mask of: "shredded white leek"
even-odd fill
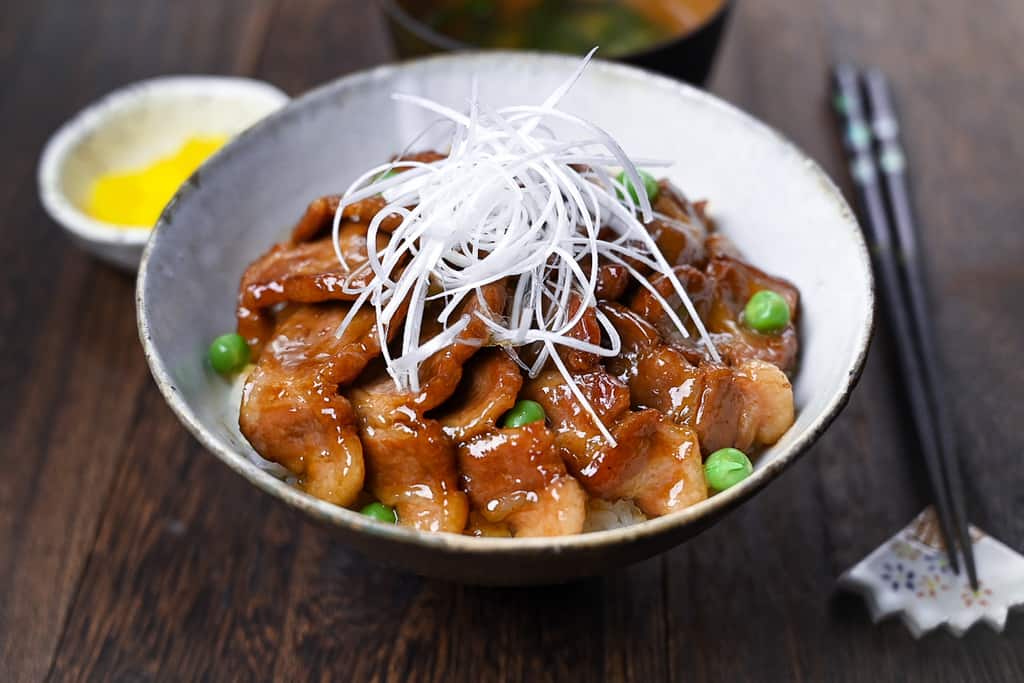
[[[689,336],[686,326],[662,295],[629,262],[639,262],[669,280],[713,358],[718,354],[688,295],[644,226],[654,216],[648,196],[640,191],[639,207],[607,168],[620,166],[636,188],[645,187],[636,166],[611,135],[593,123],[557,108],[579,78],[593,55],[591,51],[574,74],[540,105],[489,109],[478,97],[475,81],[466,114],[420,96],[396,94],[394,99],[431,111],[453,127],[448,157],[433,163],[397,161],[367,170],[345,192],[335,215],[333,234],[339,261],[348,269],[339,245],[339,228],[345,206],[381,194],[388,204],[371,220],[367,237],[368,262],[356,272],[373,271],[370,283],[351,286],[358,296],[338,331],[340,337],[361,306],[375,307],[379,334],[384,338],[403,305],[408,304],[400,343],[382,349],[387,370],[401,391],[420,391],[419,367],[430,355],[455,342],[470,320],[453,318],[468,296],[480,296],[482,286],[501,281],[510,282],[510,301],[507,312],[477,313],[490,330],[492,344],[504,346],[532,377],[551,361],[609,444],[616,443],[558,355],[559,346],[609,357],[620,352],[620,338],[610,321],[597,311],[607,346],[578,339],[569,334],[595,302],[599,262],[621,263],[658,300],[682,335]],[[427,303],[435,301],[444,305],[438,318],[442,332],[431,338],[422,338]],[[375,248],[382,221],[393,214],[402,217],[383,250]],[[516,349],[527,344],[540,349],[529,365],[518,356]],[[550,123],[581,132],[574,140],[553,134]],[[385,171],[397,168],[404,172],[384,179]],[[645,159],[646,166],[668,165]]]

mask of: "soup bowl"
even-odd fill
[[[632,156],[676,160],[664,173],[691,196],[709,198],[712,216],[754,264],[791,280],[801,289],[802,364],[794,380],[797,420],[781,440],[761,455],[751,476],[734,487],[682,511],[619,529],[555,538],[477,538],[446,533],[434,534],[386,524],[315,498],[253,464],[250,446],[238,431],[234,387],[206,366],[205,352],[211,339],[233,328],[238,279],[249,263],[285,236],[311,199],[342,190],[363,170],[396,153],[433,119],[420,110],[393,102],[392,92],[420,94],[462,108],[477,75],[481,99],[495,106],[538,102],[578,67],[577,58],[527,53],[458,53],[345,76],[298,99],[232,141],[185,184],[160,218],[143,256],[136,289],[140,339],[154,377],[167,402],[190,432],[216,457],[263,492],[323,523],[342,543],[374,559],[421,574],[473,583],[514,585],[564,581],[644,559],[689,539],[773,481],[817,439],[843,407],[862,367],[872,328],[873,288],[868,253],[852,211],[821,169],[776,132],[730,105],[692,87],[624,65],[594,61],[564,102],[563,109],[585,116],[612,133]]]
[[[653,42],[646,47],[614,56],[617,60],[670,75],[700,86],[707,81],[735,0],[722,0],[718,6],[690,29],[672,37]],[[397,53],[404,58],[418,57],[438,52],[464,50],[480,50],[488,46],[480,44],[471,44],[439,32],[412,14],[397,0],[377,0],[385,15]]]

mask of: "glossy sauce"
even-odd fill
[[[507,310],[510,282],[491,282],[455,312],[455,318],[469,320],[455,340],[422,363],[418,392],[399,389],[385,371],[373,307],[361,309],[339,338],[335,333],[352,305],[342,279],[356,275],[367,260],[366,218],[379,208],[370,199],[344,209],[338,244],[352,273],[340,269],[328,231],[338,204],[336,196],[313,201],[288,240],[270,249],[245,272],[239,290],[238,330],[249,342],[256,366],[245,382],[238,425],[258,454],[289,472],[289,479],[316,497],[341,505],[360,506],[370,498],[396,509],[399,524],[423,530],[491,536],[547,536],[579,533],[587,526],[588,501],[628,502],[637,516],[659,516],[693,505],[708,496],[701,455],[728,445],[751,453],[777,441],[794,420],[792,387],[786,374],[796,363],[799,296],[794,286],[744,263],[703,213],[703,204],[689,202],[677,189],[662,181],[650,231],[712,333],[724,362],[715,362],[695,340],[678,334],[658,300],[621,267],[600,262],[600,303],[587,307],[568,334],[584,343],[601,344],[605,324],[613,326],[623,344],[614,358],[569,348],[558,352],[573,382],[611,436],[606,440],[559,370],[550,366],[529,378],[502,347],[489,347],[486,319]],[[789,326],[779,334],[761,335],[742,326],[743,307],[751,294],[769,288],[785,297],[794,315]],[[520,398],[540,402],[547,419],[511,429],[501,428],[502,418]],[[684,315],[668,281],[653,277],[649,284]],[[388,331],[389,340],[399,330],[406,311],[401,307]],[[426,339],[440,331],[427,324],[420,330]],[[580,297],[569,300],[570,313],[579,312]]]

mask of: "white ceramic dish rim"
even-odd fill
[[[848,222],[867,279],[863,282],[867,314],[856,341],[845,378],[820,414],[787,449],[738,485],[680,511],[621,528],[559,537],[513,538],[472,537],[458,534],[423,532],[406,527],[381,524],[353,510],[322,501],[290,485],[235,454],[235,449],[208,431],[179,394],[173,380],[151,338],[145,296],[149,259],[157,239],[150,240],[145,248],[138,273],[136,299],[139,335],[143,350],[157,384],[169,406],[198,441],[232,469],[265,492],[327,524],[338,525],[357,533],[397,542],[406,542],[440,551],[475,554],[559,553],[599,546],[615,545],[662,533],[726,511],[755,494],[785,470],[817,440],[844,407],[862,371],[873,330],[875,302],[874,285],[868,249],[856,220]],[[177,203],[184,201],[199,187],[198,174],[215,173],[249,137],[298,115],[309,104],[332,96],[338,89],[386,78],[399,70],[417,68],[429,63],[486,57],[541,61],[572,67],[579,63],[576,57],[524,51],[509,52],[489,51],[437,55],[354,73],[323,85],[298,98],[239,135],[184,184],[164,210],[153,232],[154,236],[170,223]],[[692,86],[627,65],[595,60],[588,68],[646,82],[647,86],[666,89],[737,118],[766,135],[772,136],[790,154],[802,159],[842,214],[855,215],[826,173],[782,134],[730,104]]]
[[[42,204],[53,220],[82,239],[94,243],[128,245],[142,247],[154,231],[140,226],[119,226],[95,219],[81,211],[61,190],[60,176],[69,153],[83,140],[107,124],[113,114],[158,91],[162,94],[180,95],[186,97],[208,93],[221,97],[229,96],[233,93],[251,95],[255,93],[285,104],[289,99],[288,95],[273,85],[262,81],[241,77],[202,75],[171,75],[152,78],[129,84],[106,95],[89,105],[63,124],[50,138],[44,148],[37,171],[37,180]]]

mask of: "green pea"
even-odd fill
[[[250,354],[248,346],[244,338],[235,332],[217,337],[210,345],[208,355],[211,365],[218,373],[227,374],[237,372],[246,366],[249,361]]]
[[[644,184],[644,188],[648,198],[652,203],[656,200],[660,190],[657,180],[650,174],[639,169],[639,174]],[[622,171],[617,178],[618,182],[628,190],[635,204],[639,204],[640,199],[636,190],[631,180],[627,175],[625,171]]]
[[[715,491],[723,491],[735,485],[749,476],[753,470],[752,464],[747,456],[740,450],[733,448],[723,448],[712,453],[707,459],[704,466],[707,485]]]
[[[514,406],[504,417],[502,423],[503,427],[508,428],[517,428],[531,423],[543,421],[547,418],[543,408],[539,403],[529,400],[519,400]]]
[[[787,301],[779,294],[770,290],[761,290],[754,294],[747,303],[744,310],[744,322],[750,327],[759,332],[766,333],[775,333],[786,327],[790,320],[791,313]]]
[[[397,524],[398,520],[398,516],[395,509],[380,502],[374,502],[363,507],[359,512],[380,522],[392,524]]]

